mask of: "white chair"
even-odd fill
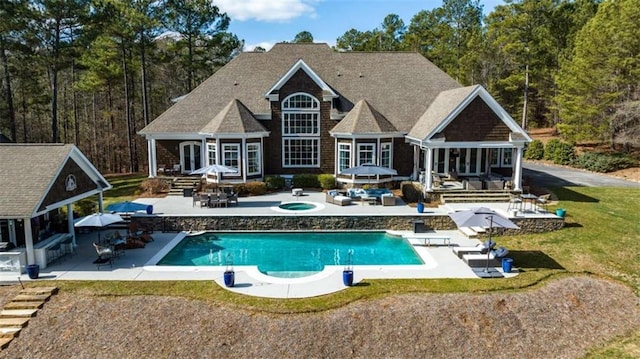
[[[544,208],[545,212],[547,211],[547,207],[548,203],[550,200],[550,194],[540,195],[536,200],[536,204],[540,205]]]

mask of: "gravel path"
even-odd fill
[[[614,337],[627,334],[640,323],[636,297],[627,287],[605,280],[586,277],[576,277],[554,281],[542,288],[514,293],[488,294],[430,294],[398,295],[354,303],[338,309],[312,314],[271,314],[247,311],[179,298],[158,296],[102,297],[61,292],[50,301],[8,347],[0,353],[0,358],[319,358],[483,358],[574,358],[583,356],[589,348],[606,342]],[[0,292],[4,301],[17,291],[3,287]]]

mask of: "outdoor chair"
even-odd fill
[[[101,265],[104,265],[109,264],[112,268],[113,260],[113,252],[110,248],[101,246],[96,243],[92,243],[95,249],[98,256],[98,258],[92,263],[96,264],[98,269],[99,269]]]
[[[521,211],[522,209],[523,201],[520,195],[511,194],[510,197],[509,205],[507,209],[507,211],[516,210]]]
[[[228,207],[228,197],[226,193],[225,192],[221,192],[218,196],[218,206],[222,206],[224,204],[225,207]]]
[[[545,212],[547,211],[547,207],[548,203],[550,200],[550,194],[540,195],[536,200],[536,204],[539,205],[540,205],[544,208]]]
[[[192,207],[195,207],[197,203],[201,201],[201,198],[199,194],[195,192],[193,192],[192,195]]]
[[[179,164],[174,164],[171,171],[171,174],[175,176],[176,174],[180,174],[181,172],[181,165]]]
[[[209,205],[209,200],[210,198],[208,194],[207,194],[204,193],[199,195],[200,207],[208,207]]]

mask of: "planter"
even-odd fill
[[[557,208],[559,209],[556,209],[556,215],[559,217],[564,218],[566,214],[566,209],[561,208]]]
[[[152,205],[148,205],[146,209],[146,213],[150,215],[153,213],[153,207]]]
[[[27,273],[30,279],[38,279],[39,277],[39,265],[35,264],[31,264],[33,265],[27,265],[26,268]]]
[[[503,258],[502,261],[502,268],[504,273],[510,273],[512,269],[513,261],[513,259],[511,258]]]
[[[420,202],[418,202],[417,205],[417,212],[419,213],[423,213],[424,211],[424,203]]]
[[[344,270],[343,273],[343,284],[346,286],[352,286],[353,284],[353,270]]]
[[[233,271],[225,271],[224,274],[224,282],[226,287],[232,287],[234,286],[235,278],[235,272]]]

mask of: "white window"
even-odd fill
[[[501,150],[503,151],[502,165],[505,167],[508,167],[512,165],[512,153],[513,155],[512,149],[511,149],[507,148],[509,149],[505,149]]]
[[[338,171],[339,173],[348,168],[351,167],[351,145],[347,143],[339,143],[338,146]]]
[[[247,174],[252,175],[261,174],[260,148],[260,143],[248,143],[247,146]]]
[[[490,163],[492,167],[495,167],[499,165],[500,161],[500,149],[494,148],[493,147],[490,151]]]
[[[238,170],[238,172],[225,174],[225,176],[240,176],[240,144],[222,144],[222,164],[225,166],[234,168]]]
[[[284,138],[283,141],[284,167],[319,167],[319,139],[315,139],[311,138],[307,139],[295,138],[290,139]]]
[[[379,165],[383,167],[387,167],[390,168],[392,167],[391,160],[391,143],[381,143],[380,163]]]
[[[217,149],[216,144],[207,144],[208,158],[208,163],[209,165],[213,165],[217,164]]]
[[[281,106],[282,107],[283,167],[319,167],[320,159],[320,152],[319,148],[320,142],[320,109],[319,101],[310,95],[303,93],[296,93],[284,99]]]
[[[375,144],[358,144],[358,165],[361,165],[371,163],[375,164]]]

